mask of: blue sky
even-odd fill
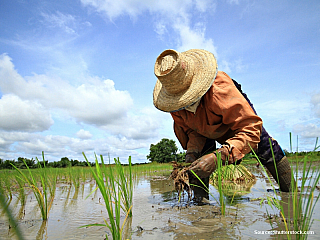
[[[289,149],[289,132],[293,133],[295,150],[297,135],[299,139],[299,151],[313,150],[316,137],[320,136],[320,1],[281,1],[223,0],[219,1],[199,0],[164,0],[160,1],[126,0],[111,1],[107,0],[47,1],[1,0],[0,8],[0,159],[33,158],[40,157],[43,150],[48,161],[57,161],[62,157],[83,160],[82,151],[93,160],[94,153],[119,157],[124,163],[130,155],[134,162],[146,162],[150,144],[159,142],[163,137],[176,140],[172,128],[171,114],[161,112],[153,107],[152,94],[156,79],[153,72],[155,59],[165,49],[184,51],[194,48],[205,49],[214,53],[218,62],[219,69],[226,72],[240,83],[254,105],[268,132],[279,141],[284,149]]]

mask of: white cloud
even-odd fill
[[[180,35],[180,45],[178,48],[179,51],[186,51],[186,50],[198,48],[207,50],[211,52],[217,57],[217,52],[212,39],[206,39],[205,36],[205,27],[201,25],[196,26],[195,29],[191,29],[189,26],[184,23],[180,24],[175,24],[174,27],[179,33]]]
[[[80,129],[76,134],[77,137],[81,139],[88,139],[92,138],[93,135],[89,132],[91,131],[87,131],[83,129]]]
[[[178,50],[188,50],[194,48],[199,48],[211,51],[216,55],[216,50],[211,39],[206,39],[204,34],[205,32],[205,26],[198,23],[194,27],[190,26],[191,18],[195,16],[199,13],[207,13],[211,14],[215,11],[216,7],[215,1],[205,0],[182,0],[170,1],[172,0],[154,1],[128,0],[111,1],[113,0],[81,0],[82,4],[94,8],[97,12],[104,13],[107,17],[113,21],[118,17],[124,15],[128,15],[133,18],[137,18],[141,14],[147,11],[151,13],[155,16],[154,20],[155,24],[155,32],[163,39],[169,40],[163,37],[164,34],[170,34],[169,38],[173,36],[171,29],[178,33],[180,38],[176,40]]]
[[[86,82],[78,86],[74,86],[58,78],[54,78],[44,75],[37,75],[22,77],[16,70],[9,56],[3,53],[0,57],[0,89],[3,95],[0,101],[0,148],[2,152],[0,158],[10,159],[22,156],[31,158],[40,155],[43,150],[53,160],[59,160],[64,156],[81,159],[83,151],[89,154],[94,153],[119,157],[126,161],[129,155],[135,157],[135,161],[145,161],[145,154],[139,153],[138,149],[148,149],[151,140],[158,141],[161,134],[160,129],[166,127],[164,123],[163,114],[154,108],[146,108],[137,110],[133,109],[133,100],[128,92],[116,90],[112,80],[103,80],[99,78],[86,77]],[[50,135],[49,131],[41,133],[31,133],[48,130],[53,123],[52,117],[60,122],[59,128],[63,128],[64,121],[75,121],[80,124],[73,127],[83,127],[77,131],[76,137],[69,137],[69,129],[64,129],[65,134]],[[93,139],[92,133],[82,128],[87,126],[100,134]],[[171,119],[170,115],[164,116]]]
[[[124,137],[120,138],[116,136],[112,136],[96,139],[82,139],[58,135],[49,135],[43,136],[42,134],[21,132],[9,132],[0,131],[1,136],[0,139],[0,148],[1,152],[0,157],[2,159],[16,159],[22,156],[28,158],[34,158],[36,157],[41,158],[41,152],[43,151],[47,160],[52,161],[59,161],[63,157],[67,157],[71,159],[77,159],[83,161],[85,160],[82,154],[83,151],[91,162],[94,160],[94,154],[103,155],[106,161],[109,154],[112,162],[114,157],[119,157],[122,162],[127,162],[128,156],[132,156],[133,162],[141,162],[146,161],[145,154],[138,153],[136,150],[142,148],[148,148],[149,144],[148,140],[142,141],[136,141],[132,139],[127,139]]]
[[[87,78],[87,82],[79,86],[73,86],[63,80],[55,78],[51,78],[45,75],[36,75],[25,78],[25,79],[16,72],[10,58],[6,55],[0,55],[0,88],[3,94],[11,94],[16,95],[23,100],[36,101],[45,108],[54,111],[55,109],[62,110],[65,114],[75,118],[77,122],[82,122],[99,126],[106,125],[117,121],[126,116],[126,112],[132,107],[133,101],[130,95],[127,91],[120,91],[115,89],[113,80],[102,80],[98,78]]]
[[[296,134],[297,132],[299,136],[306,138],[315,138],[320,136],[320,127],[318,125],[311,123],[307,124],[297,124],[293,126],[293,130]]]
[[[17,96],[9,94],[3,96],[0,100],[0,129],[8,131],[27,131],[34,132],[47,130],[53,123],[50,113],[40,104],[34,101],[22,100]]]
[[[116,135],[122,136],[125,138],[139,140],[144,140],[151,139],[158,136],[160,129],[164,127],[163,118],[161,112],[154,108],[145,108],[135,112],[129,112],[126,118],[122,118],[119,122],[108,125],[103,126],[103,128],[112,133]]]

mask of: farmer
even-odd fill
[[[174,132],[182,147],[186,152],[186,163],[193,163],[191,169],[201,178],[205,180],[213,173],[217,166],[216,143],[217,141],[221,146],[217,151],[221,153],[221,158],[224,164],[238,164],[244,156],[254,150],[262,164],[267,168],[279,185],[281,191],[288,192],[291,186],[291,170],[288,160],[277,141],[271,137],[264,128],[262,120],[256,113],[246,94],[242,92],[241,85],[232,79],[225,73],[217,70],[217,63],[213,54],[207,51],[198,49],[193,49],[181,53],[174,50],[166,50],[160,54],[156,60],[154,70],[157,80],[153,93],[153,103],[159,110],[170,113],[174,121]],[[273,154],[274,154],[278,176],[274,165]],[[271,150],[269,140],[273,146]]]

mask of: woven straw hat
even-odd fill
[[[217,63],[213,54],[205,50],[195,49],[190,50],[180,53],[174,50],[169,49],[162,52],[157,58],[154,69],[154,73],[158,79],[154,88],[153,95],[153,103],[157,109],[167,112],[171,112],[178,111],[193,104],[197,101],[206,93],[213,83],[217,73]]]

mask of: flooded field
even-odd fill
[[[188,200],[186,194],[178,203],[178,195],[173,186],[173,180],[168,180],[170,171],[157,171],[152,173],[136,176],[134,183],[132,217],[127,219],[124,229],[124,238],[129,239],[241,239],[287,239],[286,234],[272,234],[262,231],[285,230],[284,224],[281,220],[279,209],[267,204],[266,197],[275,196],[270,183],[262,170],[251,164],[248,168],[257,178],[255,184],[249,188],[249,192],[233,199],[226,199],[227,204],[225,217],[220,214],[219,195],[216,187],[210,186],[209,200],[199,204]],[[19,200],[15,194],[9,204],[25,239],[105,239],[106,235],[112,239],[107,227],[99,226],[80,228],[82,226],[95,223],[104,223],[104,219],[108,220],[108,216],[99,190],[90,195],[96,187],[95,181],[91,179],[84,181],[77,187],[71,184],[57,184],[55,196],[47,221],[42,221],[41,215],[32,191],[27,195],[25,207],[21,205]],[[15,239],[15,235],[7,220],[5,214],[1,210],[0,223],[0,239]],[[320,230],[320,208],[318,203],[312,216],[314,220],[310,230],[314,233],[308,235],[308,239],[319,239]],[[285,203],[291,196],[287,193],[278,193],[278,197]],[[313,200],[319,195],[318,187],[314,193]],[[124,213],[121,217],[122,221],[126,218]]]

